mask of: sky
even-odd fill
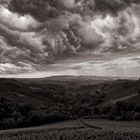
[[[36,78],[60,75],[73,75],[77,76],[82,75],[118,77],[140,77],[140,0],[0,0],[0,77]]]

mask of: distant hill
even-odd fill
[[[35,102],[37,101],[41,103],[48,102],[53,102],[53,94],[60,94],[60,90],[62,94],[62,95],[59,96],[63,96],[63,92],[65,92],[71,94],[78,94],[86,96],[87,92],[92,92],[100,91],[106,94],[106,102],[122,98],[136,94],[140,88],[140,81],[138,80],[129,80],[113,78],[102,77],[94,76],[54,76],[52,77],[43,78],[35,79],[11,79],[1,78],[0,81],[0,96],[4,96],[12,98],[16,101],[16,99],[23,102]],[[132,101],[129,97],[129,102],[140,104],[140,95],[135,96],[132,96]]]
[[[92,80],[99,81],[104,81],[113,80],[117,78],[113,78],[109,77],[111,78],[107,77],[93,76],[72,76],[64,75],[62,76],[56,76],[48,77],[45,79],[50,80],[54,80],[67,81],[71,81],[73,80],[82,81],[80,80],[91,81],[89,80],[94,81]]]

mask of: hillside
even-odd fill
[[[83,77],[65,76],[56,76],[58,77],[53,77],[33,79],[8,79],[4,78],[0,79],[0,96],[5,96],[8,98],[13,98],[13,100],[19,100],[22,102],[26,101],[31,103],[36,101],[43,102],[47,102],[48,104],[49,100],[52,104],[54,98],[53,97],[54,95],[59,94],[59,96],[63,96],[66,92],[73,91],[79,87],[81,87],[85,85],[92,85],[102,83],[106,81],[113,80],[108,78],[94,77]],[[50,100],[51,99],[53,100]]]
[[[1,120],[0,123],[2,127],[1,129],[5,129],[9,128],[18,127],[38,125],[71,119],[75,119],[75,116],[81,117],[96,118],[104,118],[122,120],[133,120],[134,118],[139,119],[140,105],[140,80],[126,80],[122,79],[118,80],[109,78],[93,77],[78,77],[64,76],[62,77],[54,77],[39,79],[0,79],[0,109],[1,111],[0,116]],[[127,114],[127,116],[123,116],[123,114]]]
[[[48,101],[52,102],[51,98],[54,94],[58,94],[61,96],[63,96],[65,92],[74,95],[79,94],[85,96],[86,96],[90,93],[93,93],[97,91],[100,91],[106,94],[106,101],[114,100],[128,96],[130,96],[136,94],[137,90],[139,89],[140,81],[132,80],[116,80],[116,78],[96,77],[91,77],[81,76],[77,77],[73,76],[54,76],[52,77],[36,79],[0,79],[0,91],[1,95],[0,96],[4,96],[19,100],[22,102],[26,101],[31,102],[39,101],[40,102],[50,102]],[[139,95],[137,95],[137,103],[139,103]],[[134,98],[132,101],[135,103]],[[131,101],[130,98],[129,101]],[[25,99],[27,100],[22,100]]]
[[[7,98],[13,99],[13,101],[21,102],[25,103],[29,102],[30,103],[36,104],[37,101],[40,104],[45,104],[57,102],[57,101],[54,96],[61,96],[62,98],[66,96],[77,95],[82,96],[82,98],[85,98],[90,94],[97,92],[101,92],[105,94],[106,95],[105,102],[107,102],[115,100],[121,100],[121,98],[125,100],[125,98],[129,97],[128,101],[132,103],[140,104],[140,95],[138,94],[137,94],[140,88],[140,81],[134,80],[122,80],[124,79],[117,80],[116,78],[96,77],[90,77],[82,76],[78,77],[72,76],[54,76],[52,77],[36,79],[3,79],[5,78],[0,79],[0,96],[3,96]]]

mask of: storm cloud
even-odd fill
[[[87,57],[92,56],[105,56],[109,54],[126,54],[138,52],[140,51],[140,28],[139,11],[140,9],[139,0],[9,0],[0,1],[0,72],[3,74],[18,73],[34,71],[42,71],[47,70],[50,64],[56,63],[64,59],[79,58]]]

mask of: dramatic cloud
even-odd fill
[[[64,7],[69,8],[74,8],[76,5],[75,0],[59,0],[60,4],[62,4]]]
[[[6,63],[4,64],[0,64],[0,73],[4,75],[6,74],[4,73],[14,74],[23,73],[31,71],[33,71],[32,67],[26,64],[22,63],[21,64],[20,66],[17,66],[13,64]],[[11,70],[12,68],[12,72]]]
[[[129,6],[132,6],[134,4],[139,4],[140,2],[139,0],[95,0],[95,8],[100,11],[103,12],[109,12],[116,15],[119,13],[117,12],[123,10]]]
[[[38,24],[30,15],[22,16],[21,16],[17,14],[13,13],[4,7],[0,5],[0,14],[1,24],[3,24],[14,30],[24,30],[22,31],[26,30],[27,31],[31,29],[32,28],[36,28],[37,24]]]
[[[64,59],[68,59],[74,58],[80,61],[84,61],[84,58],[89,58],[95,56],[98,58],[101,56],[113,55],[116,54],[120,55],[138,52],[140,51],[140,9],[139,0],[8,0],[0,1],[0,73],[5,74],[29,72],[43,71],[48,70],[49,65],[51,64],[59,62]],[[114,63],[116,62],[109,61],[110,65],[112,65],[112,70],[114,67]],[[116,65],[124,70],[123,64],[121,65]],[[105,67],[104,71],[107,73],[106,69],[106,65],[101,65]],[[100,66],[100,64],[98,60],[98,64],[94,66]],[[135,64],[139,67],[139,62]],[[98,68],[92,67],[93,70]],[[80,69],[84,72],[86,70]],[[78,68],[80,66],[75,66]]]

